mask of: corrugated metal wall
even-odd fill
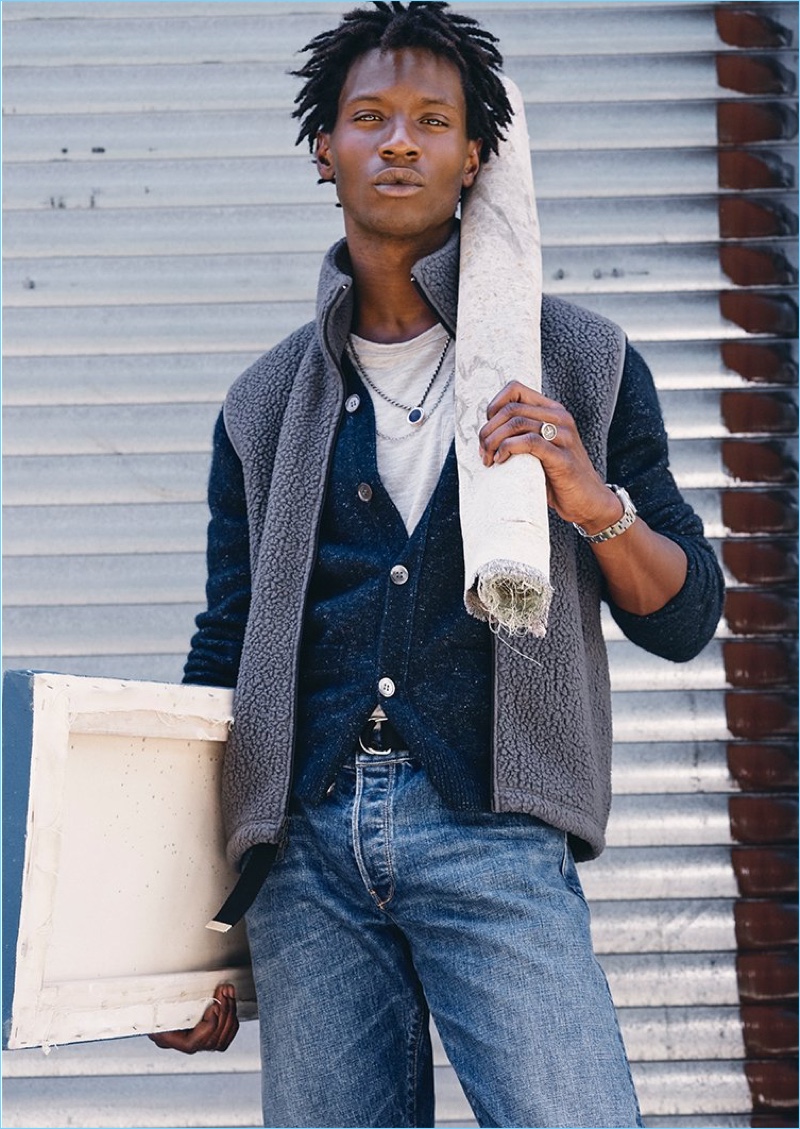
[[[719,297],[720,311],[739,331],[719,348],[723,362],[743,379],[741,387],[721,390],[719,405],[725,432],[721,447],[722,464],[728,480],[720,495],[725,533],[721,556],[728,571],[727,629],[722,651],[729,690],[725,699],[726,722],[733,739],[727,746],[727,764],[735,789],[728,803],[738,898],[733,907],[738,950],[736,965],[745,1056],[744,1067],[754,1104],[753,1126],[797,1124],[796,805],[796,557],[793,538],[797,526],[795,441],[797,368],[794,341],[797,330],[796,197],[784,191],[796,188],[796,168],[784,162],[783,142],[796,136],[796,59],[787,48],[796,45],[796,33],[787,24],[796,13],[766,5],[717,5],[714,18],[725,47],[715,62],[722,93],[718,104],[720,264],[728,280]]]
[[[730,587],[725,621],[703,657],[679,668],[636,652],[608,625],[615,698],[615,801],[608,852],[581,873],[593,905],[596,941],[618,1005],[648,1126],[797,1125],[793,991],[796,995],[794,661],[796,353],[796,10],[793,4],[496,3],[463,5],[494,31],[527,102],[544,241],[546,287],[620,321],[652,365],[662,397],[676,475],[719,547]],[[336,3],[11,3],[4,3],[5,666],[177,681],[202,594],[206,472],[212,423],[227,385],[258,354],[310,315],[319,259],[342,228],[330,191],[318,186],[290,122],[293,52],[349,6]],[[258,1123],[257,1039],[250,1023],[227,1055],[185,1060],[138,1041],[6,1055],[3,1125],[251,1125]],[[440,1053],[438,1124],[466,1124],[471,1115]]]

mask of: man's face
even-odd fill
[[[459,71],[451,62],[424,49],[408,48],[385,52],[373,49],[352,64],[340,96],[336,123],[331,133],[320,133],[317,145],[318,168],[323,179],[335,179],[338,196],[343,208],[348,238],[356,234],[437,241],[447,238],[462,189],[472,184],[479,168],[480,143],[467,137],[465,100]]]

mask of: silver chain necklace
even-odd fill
[[[409,406],[400,403],[390,397],[379,388],[367,374],[352,343],[352,338],[348,338],[348,352],[360,376],[369,387],[387,403],[406,412],[406,419],[413,429],[422,425],[428,416],[423,406],[440,371],[452,339],[448,332],[445,345],[436,367],[425,391],[418,404]],[[441,396],[440,399],[431,411],[435,410],[441,400]]]
[[[436,401],[425,417],[425,421],[431,419],[437,409],[442,402],[449,388],[451,387],[455,373],[453,371],[446,381]],[[418,431],[412,430],[400,436],[391,436],[380,431],[376,428],[376,433],[381,439],[391,442],[402,442],[414,436]]]

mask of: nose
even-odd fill
[[[414,140],[409,124],[406,119],[392,119],[391,128],[380,143],[379,148],[380,155],[385,159],[390,159],[401,157],[408,160],[417,158],[420,154],[419,144]]]

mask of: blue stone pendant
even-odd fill
[[[407,419],[409,423],[412,427],[416,427],[422,424],[425,418],[424,410],[420,407],[414,407],[408,412]]]

